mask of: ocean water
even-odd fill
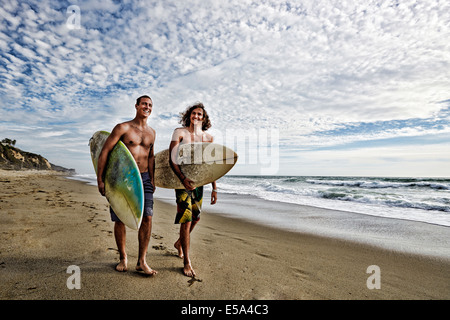
[[[220,192],[228,194],[243,195],[252,195],[258,198],[266,200],[353,212],[369,215],[419,221],[446,226],[450,226],[450,178],[406,178],[344,177],[264,176],[224,176],[220,181]]]
[[[74,174],[76,175],[67,176],[68,179],[81,181],[85,182],[90,185],[97,186],[97,179],[95,174]]]

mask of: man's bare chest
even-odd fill
[[[137,129],[132,129],[123,135],[122,140],[129,148],[132,147],[136,147],[138,146],[146,148],[144,149],[149,149],[153,144],[153,134],[147,130],[142,131]]]
[[[207,140],[205,133],[195,134],[186,129],[182,134],[181,136],[181,140],[182,144],[200,142],[206,142]]]

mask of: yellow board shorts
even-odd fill
[[[203,185],[191,191],[184,189],[175,189],[176,197],[177,208],[177,212],[175,220],[175,224],[184,223],[192,221],[198,221],[200,218],[201,209],[203,194]]]

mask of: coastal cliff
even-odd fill
[[[74,174],[76,170],[62,167],[51,163],[44,157],[40,155],[29,152],[24,151],[14,146],[16,140],[4,139],[0,143],[0,169],[13,170],[31,169],[38,170],[51,170],[55,171],[66,172],[69,174]]]

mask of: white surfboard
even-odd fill
[[[219,144],[202,142],[204,143],[192,143],[179,145],[178,152],[174,149],[177,164],[179,165],[183,174],[194,182],[194,187],[198,187],[216,181],[227,173],[237,162],[238,156],[233,150],[225,146]],[[167,149],[160,152],[155,155],[155,183],[157,187],[172,189],[184,189],[183,185],[173,171],[169,163],[169,150]]]

